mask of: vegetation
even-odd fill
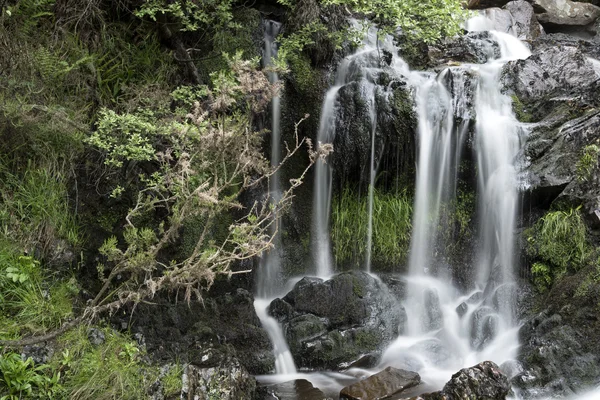
[[[584,147],[582,154],[580,158],[577,163],[576,170],[576,174],[578,182],[583,182],[588,181],[591,177],[593,171],[597,168],[599,163],[600,149],[598,145],[593,144]]]
[[[375,189],[373,203],[372,262],[384,264],[397,264],[401,262],[407,257],[410,239],[412,211],[412,199],[406,192],[398,193],[384,193]],[[367,238],[368,200],[366,196],[360,197],[354,192],[346,188],[333,201],[331,216],[331,233],[336,263],[341,264],[361,264],[366,256]]]
[[[582,268],[589,256],[589,249],[586,236],[586,229],[579,208],[566,211],[559,210],[549,212],[537,221],[534,226],[526,231],[528,245],[527,250],[528,255],[535,261],[532,267],[532,271],[534,282],[540,291],[544,291],[551,287],[554,282],[568,272],[575,272]]]
[[[153,383],[161,381],[166,395],[180,392],[182,367],[177,364],[164,373],[145,361],[144,349],[128,336],[104,326],[101,318],[126,304],[143,302],[161,292],[173,292],[187,299],[201,298],[218,276],[231,276],[238,265],[272,247],[272,233],[277,231],[275,215],[286,210],[308,169],[303,169],[291,180],[278,204],[265,200],[249,204],[240,200],[245,192],[263,187],[274,172],[263,155],[263,133],[257,122],[280,87],[270,84],[258,66],[261,13],[251,5],[229,0],[198,2],[159,0],[105,2],[98,0],[12,0],[0,3],[0,170],[0,398],[113,399],[144,399]],[[351,1],[279,1],[290,8],[290,28],[280,42],[280,54],[297,76],[301,92],[315,91],[310,72],[318,60],[310,50],[325,49],[332,58],[334,48],[359,36],[324,22],[319,13],[326,8],[343,16],[342,6],[369,15],[386,31],[399,24],[409,34],[427,41],[455,32],[450,24],[436,30],[424,30],[426,19],[441,16],[458,21],[462,15],[449,0],[413,7],[414,18],[401,17],[409,9],[399,3],[369,5]],[[399,197],[376,192],[373,250],[376,260],[390,261],[406,254],[410,227],[410,202],[405,194]],[[284,163],[306,146],[308,168],[332,149],[326,145],[314,152],[310,141],[297,139],[287,144]],[[20,358],[22,347],[50,341],[57,351],[45,361]],[[88,340],[89,327],[101,331],[105,339],[100,345]],[[340,242],[340,256],[349,251],[348,242]],[[339,233],[348,229],[340,214]]]

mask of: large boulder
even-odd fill
[[[466,399],[489,400],[505,400],[510,391],[510,385],[508,379],[496,364],[490,361],[485,361],[472,367],[462,369],[453,375],[441,391],[424,394],[410,399],[413,400],[461,400]]]
[[[359,359],[370,360],[373,365],[378,357],[363,357],[367,354],[375,355],[380,353],[381,349],[398,336],[406,318],[404,309],[380,280],[364,272],[355,271],[340,274],[327,281],[316,278],[304,278],[282,299],[275,299],[270,306],[270,313],[282,323],[284,333],[297,366],[301,368],[344,369]]]
[[[418,373],[389,367],[384,370],[365,379],[343,388],[340,393],[339,400],[361,400],[380,399],[387,398],[395,394],[401,393],[404,390],[418,385],[422,381]]]
[[[534,0],[533,5],[536,11],[537,18],[541,24],[548,27],[564,26],[586,26],[594,23],[600,14],[600,8],[592,4],[581,2],[576,2],[569,0]]]

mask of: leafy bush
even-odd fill
[[[0,399],[5,400],[19,400],[24,398],[47,399],[53,399],[58,398],[58,394],[62,391],[62,387],[59,382],[60,378],[60,372],[47,376],[48,365],[35,366],[32,359],[23,360],[19,354],[15,353],[0,354]]]

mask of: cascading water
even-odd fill
[[[407,334],[398,338],[384,353],[381,365],[391,365],[419,371],[424,381],[439,387],[458,369],[470,366],[482,360],[492,360],[499,364],[515,358],[518,345],[515,311],[515,289],[512,275],[514,230],[517,201],[517,182],[514,164],[519,148],[519,125],[512,112],[511,99],[499,91],[499,72],[507,61],[529,57],[529,51],[519,40],[507,34],[490,32],[500,47],[501,58],[493,57],[485,65],[468,65],[444,70],[435,78],[427,77],[417,85],[417,103],[419,119],[419,151],[417,185],[408,284],[409,289],[405,303],[407,314]],[[445,246],[437,244],[437,230],[442,218],[442,205],[450,202],[455,195],[456,172],[467,127],[463,122],[470,119],[467,109],[451,99],[464,96],[465,88],[473,79],[456,79],[457,76],[474,76],[476,88],[474,97],[475,131],[475,147],[478,169],[478,190],[480,225],[479,236],[480,252],[476,275],[476,289],[464,295],[450,284],[449,271],[440,266],[439,259]]]
[[[281,274],[281,259],[278,252],[281,248],[278,234],[274,240],[275,248],[261,258],[258,271],[257,296],[254,306],[262,325],[270,337],[274,350],[276,374],[296,374],[296,368],[290,351],[279,324],[275,319],[268,315],[268,307],[270,303],[283,289]],[[280,162],[280,96],[275,96],[272,100],[271,119],[272,123],[271,134],[271,166],[277,166]],[[277,54],[277,48],[275,44],[275,39],[281,28],[281,24],[277,22],[268,20],[265,24],[265,30],[264,41],[265,45],[263,63],[266,68],[272,65],[272,60]],[[281,198],[280,173],[276,171],[269,182],[269,199],[274,202],[278,202]],[[275,84],[278,80],[277,72],[269,72],[269,80]]]
[[[338,127],[340,91],[348,84],[358,85],[358,90],[369,111],[371,134],[369,209],[366,269],[370,268],[370,253],[374,181],[376,166],[377,99],[387,98],[389,89],[376,83],[378,74],[385,69],[386,73],[408,83],[415,93],[419,128],[419,148],[415,208],[407,284],[408,290],[404,304],[407,314],[407,331],[386,349],[375,372],[388,365],[417,371],[430,388],[439,388],[460,368],[471,366],[483,360],[492,360],[499,364],[514,359],[519,346],[514,304],[513,259],[513,242],[517,201],[517,185],[515,159],[519,150],[520,127],[512,112],[510,98],[500,93],[499,72],[507,61],[528,57],[530,51],[513,36],[497,32],[491,32],[500,49],[500,58],[493,47],[488,48],[490,61],[482,65],[465,65],[448,68],[439,73],[410,71],[389,37],[378,43],[375,29],[369,31],[362,47],[354,54],[345,58],[339,66],[334,86],[327,92],[322,109],[317,140],[321,143],[333,143]],[[478,170],[479,257],[474,266],[474,288],[466,294],[451,284],[451,271],[444,253],[445,244],[438,230],[452,211],[452,204],[457,195],[456,183],[466,141],[474,126],[474,147]],[[332,170],[331,166],[319,160],[315,172],[312,243],[318,277],[329,277],[333,272],[328,223],[330,209]],[[333,394],[343,378],[329,373],[296,375],[310,380],[320,387],[329,386]],[[278,325],[274,320],[269,332],[277,332],[282,342],[273,341],[276,348],[278,374],[285,370],[280,366],[290,355]],[[393,56],[388,65],[381,67],[381,49],[385,49]],[[259,307],[261,320],[267,320],[266,308],[268,301]],[[475,25],[482,29],[486,20],[478,18]],[[277,381],[282,379],[262,377],[263,381]]]

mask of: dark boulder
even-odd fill
[[[469,32],[464,35],[445,39],[438,44],[429,46],[428,55],[432,64],[437,66],[444,65],[450,65],[458,63],[478,63],[482,64],[493,58],[498,58],[500,55],[500,48],[490,33],[486,31],[480,32]]]
[[[363,357],[368,354],[373,355],[379,354],[382,348],[396,338],[406,318],[404,310],[383,282],[366,273],[357,271],[340,274],[327,281],[315,278],[304,278],[282,299],[273,300],[269,312],[282,323],[284,333],[298,367],[303,368],[345,369],[361,358],[363,362],[370,359],[369,366],[376,364],[377,357]]]
[[[507,63],[503,70],[502,82],[507,92],[514,94],[523,102],[527,103],[552,96],[570,96],[574,91],[581,92],[596,90],[598,80],[598,76],[592,65],[578,48],[568,45],[544,46],[537,47],[532,55],[527,59],[514,61]]]
[[[406,389],[416,386],[420,383],[421,379],[419,375],[415,372],[408,371],[391,367],[387,367],[386,369],[365,379],[346,387],[342,389],[339,396],[340,400],[366,400],[387,398],[395,394],[400,393]]]
[[[441,391],[424,394],[410,399],[413,400],[461,400],[466,399],[489,400],[505,400],[510,391],[510,387],[508,379],[496,364],[490,361],[485,361],[469,368],[465,368],[454,374]]]
[[[511,389],[507,378],[496,364],[490,361],[485,361],[470,368],[465,368],[454,374],[450,380],[444,387],[442,391],[453,399],[467,399],[490,400],[496,400],[505,399]]]

